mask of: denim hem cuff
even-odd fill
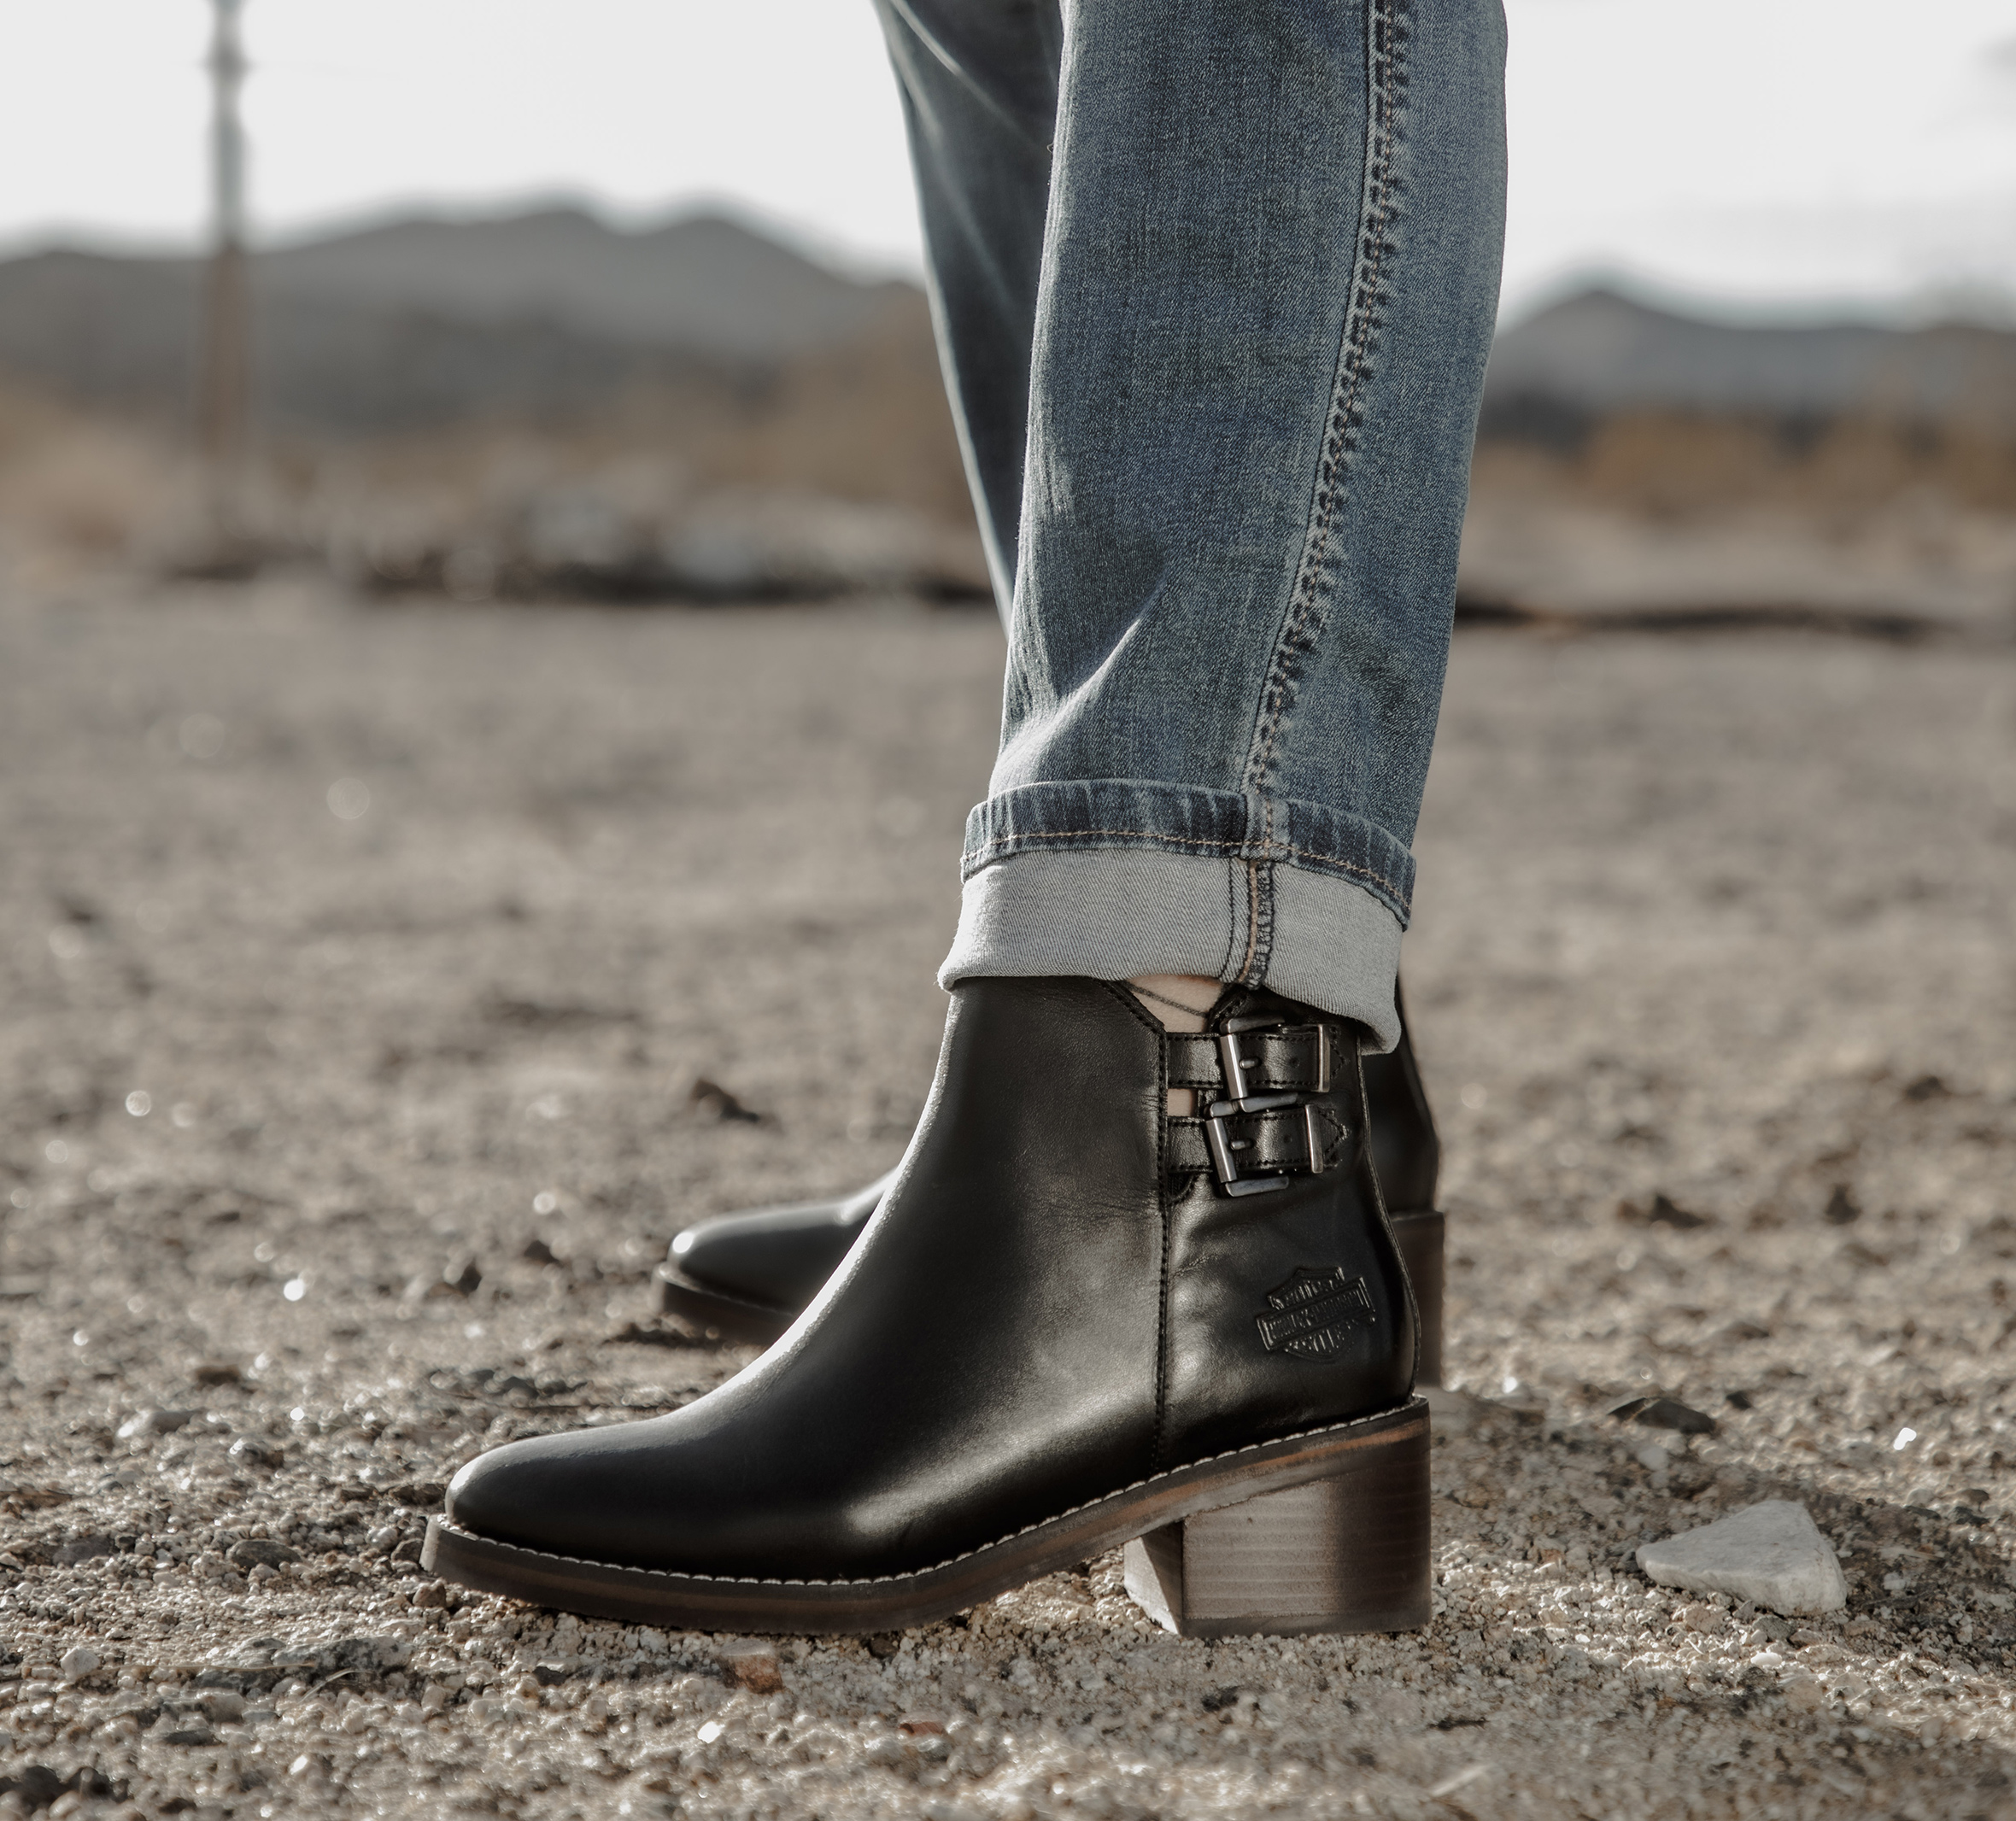
[[[1384,829],[1359,817],[1297,799],[1256,804],[1240,793],[1126,779],[1038,782],[996,792],[970,812],[962,875],[970,880],[999,861],[1016,855],[1134,849],[1268,867],[1281,862],[1292,869],[1330,875],[1377,897],[1405,927],[1415,867],[1409,850]]]
[[[1259,986],[1357,1022],[1374,1033],[1380,1049],[1391,1049],[1401,1034],[1393,992],[1403,929],[1391,907],[1368,891],[1326,871],[1145,848],[1105,848],[1086,852],[1028,852],[970,873],[964,886],[958,928],[938,978],[946,988],[973,977],[1074,975],[1117,981],[1149,974],[1188,975]]]

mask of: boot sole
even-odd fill
[[[420,1560],[426,1571],[466,1587],[590,1616],[681,1630],[810,1635],[876,1633],[931,1624],[1101,1552],[1147,1537],[1149,1566],[1136,1599],[1162,1624],[1195,1636],[1401,1631],[1426,1625],[1432,1607],[1428,1408],[1418,1396],[1392,1411],[1227,1454],[1153,1477],[929,1570],[871,1579],[829,1582],[718,1578],[597,1563],[495,1541],[432,1518]]]
[[[660,1312],[699,1326],[709,1339],[768,1346],[785,1332],[798,1312],[724,1292],[689,1276],[668,1262],[656,1268]],[[1439,1387],[1443,1384],[1445,1216],[1437,1210],[1400,1212],[1389,1217],[1414,1292],[1421,1325],[1416,1384]]]
[[[712,1287],[667,1263],[661,1263],[653,1273],[659,1288],[659,1311],[702,1329],[706,1339],[768,1346],[785,1332],[798,1312],[734,1296]]]

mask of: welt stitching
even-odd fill
[[[1376,120],[1366,184],[1371,201],[1359,243],[1369,263],[1354,294],[1320,469],[1315,522],[1294,587],[1291,617],[1276,646],[1267,685],[1265,744],[1251,774],[1263,799],[1263,843],[1271,852],[1275,811],[1263,796],[1289,699],[1305,649],[1303,629],[1316,605],[1341,489],[1343,463],[1355,447],[1368,350],[1376,325],[1390,217],[1398,87],[1398,32],[1393,16],[1397,0],[1369,0],[1368,33]]]
[[[716,1577],[634,1567],[517,1545],[503,1545],[519,1555],[640,1575],[663,1581],[727,1586],[780,1586],[849,1587],[896,1584],[946,1569],[1044,1527],[1147,1487],[1157,1481],[1275,1447],[1342,1432],[1410,1414],[1417,1404],[1426,1416],[1425,1401],[1413,1396],[1389,1409],[1222,1451],[1186,1466],[1143,1476],[1104,1497],[1087,1500],[1048,1519],[1026,1525],[1015,1532],[928,1566],[896,1574],[833,1580],[752,1577]],[[477,1542],[490,1542],[479,1532],[466,1530],[444,1516],[431,1520],[443,1529]]]
[[[1241,842],[1168,835],[1165,831],[1133,829],[1101,828],[1064,831],[1033,831],[992,838],[970,852],[974,858],[996,849],[1023,842],[1060,841],[1121,836],[1154,840],[1185,848],[1229,850],[1236,852],[1245,844]],[[1283,858],[1304,859],[1361,876],[1380,886],[1404,904],[1409,895],[1382,873],[1313,849],[1281,844],[1271,850]]]

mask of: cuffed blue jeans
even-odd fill
[[[1475,417],[1497,297],[1503,209],[1503,19],[1498,0],[878,0],[905,104],[945,370],[1009,635],[1001,742],[988,793],[967,824],[961,921],[941,981],[987,975],[1187,974],[1269,987],[1398,1038],[1393,985],[1415,874],[1410,848],[1439,711]]]

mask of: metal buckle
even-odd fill
[[[1244,1104],[1229,1101],[1213,1102],[1204,1117],[1204,1132],[1217,1184],[1228,1196],[1241,1197],[1271,1192],[1283,1187],[1292,1175],[1304,1173],[1291,1169],[1252,1175],[1241,1174],[1233,1152],[1244,1145],[1233,1141],[1227,1126],[1228,1118],[1239,1114],[1275,1110],[1295,1104],[1295,1096],[1263,1096]],[[1302,1107],[1307,1174],[1322,1174],[1322,1151],[1313,1104]]]
[[[1245,1093],[1245,1070],[1258,1066],[1258,1057],[1248,1058],[1242,1054],[1238,1033],[1223,1033],[1216,1039],[1229,1104],[1243,1112],[1293,1104],[1299,1094],[1255,1096]],[[1319,1023],[1313,1027],[1316,1042],[1316,1077],[1313,1085],[1304,1092],[1321,1097],[1330,1092],[1332,1071],[1328,1027]]]

